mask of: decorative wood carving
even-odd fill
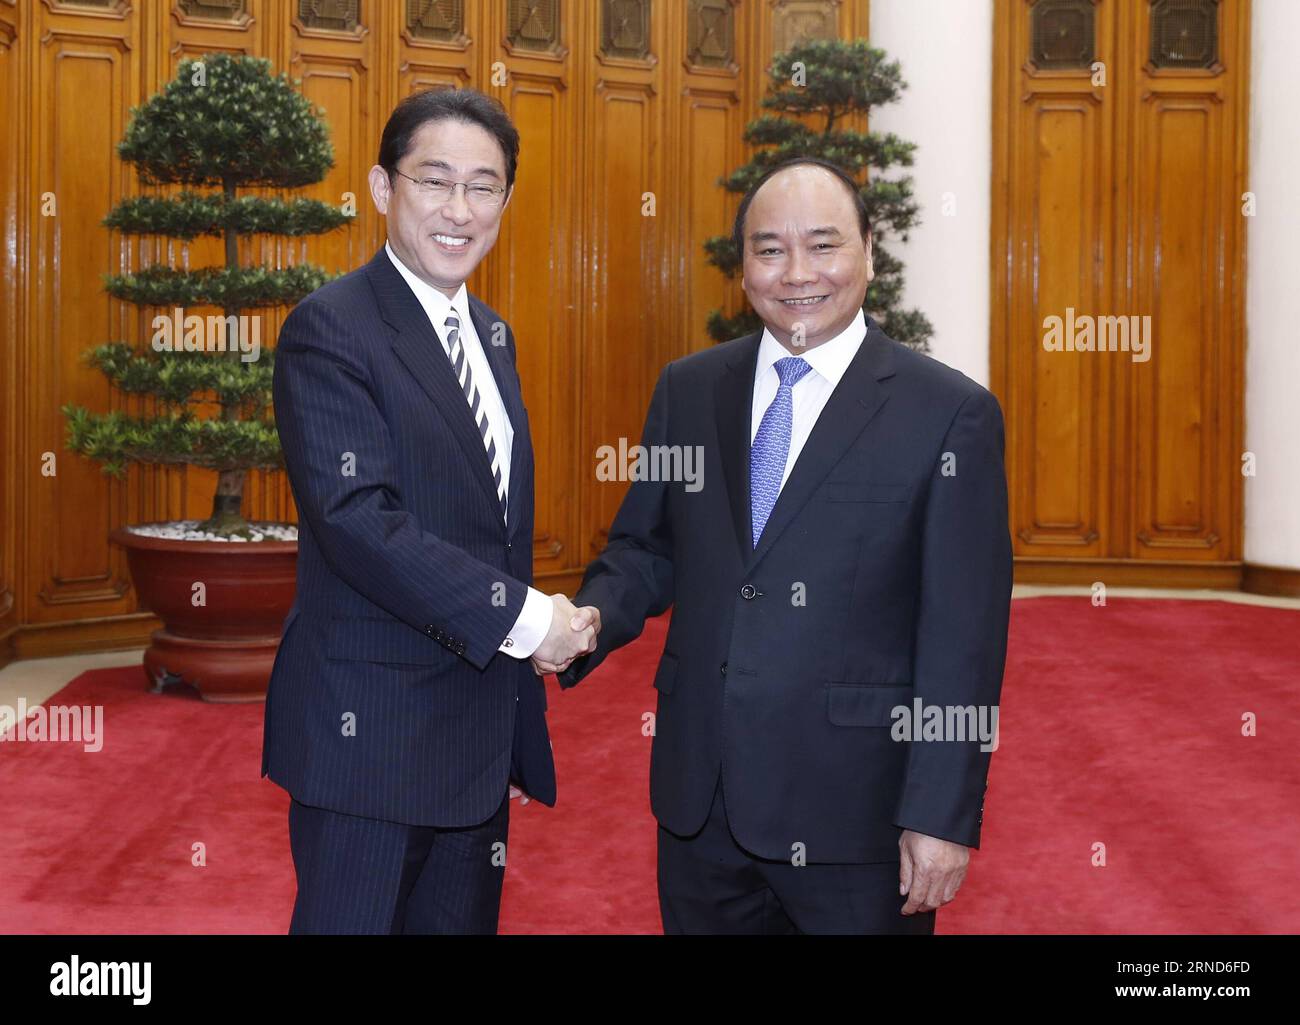
[[[248,0],[177,0],[175,11],[179,23],[183,25],[216,23],[228,26],[244,27],[251,23],[251,18],[248,8]]]
[[[687,19],[687,66],[693,70],[706,69],[735,70],[735,11],[731,0],[688,0]]]
[[[131,11],[130,0],[41,0],[49,10],[56,13],[97,17],[125,18]]]
[[[1152,68],[1171,69],[1212,70],[1218,65],[1218,0],[1155,0],[1151,3],[1150,18],[1150,60]]]
[[[534,51],[554,54],[560,47],[561,0],[508,0],[508,18],[507,41],[510,47],[518,51]]]
[[[297,0],[297,21],[302,30],[308,33],[334,35],[356,36],[363,30],[360,24],[360,0]]]
[[[773,0],[773,53],[780,53],[809,40],[834,39],[838,34],[838,12],[839,0]]]
[[[465,0],[405,0],[405,14],[404,33],[409,41],[429,41],[462,47],[468,40],[465,29]]]
[[[1031,46],[1030,61],[1040,70],[1089,70],[1095,58],[1095,21],[1093,0],[1036,0],[1031,11]]]
[[[651,0],[601,0],[601,54],[606,57],[643,62],[650,52]]]

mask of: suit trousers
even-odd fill
[[[920,912],[906,917],[899,913],[907,899],[899,894],[900,860],[878,863],[797,865],[789,861],[762,859],[742,849],[732,836],[726,816],[724,791],[720,774],[708,819],[701,831],[688,839],[658,828],[658,881],[661,912],[665,934],[933,934],[936,912]]]
[[[497,930],[508,827],[509,801],[505,794],[495,815],[480,825],[464,828],[423,827],[367,818],[291,802],[289,814],[290,841],[298,887],[289,933],[295,934],[495,934]]]

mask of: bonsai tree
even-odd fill
[[[892,135],[854,130],[872,107],[895,101],[904,87],[898,62],[887,62],[885,53],[863,41],[820,40],[804,43],[776,56],[770,69],[770,88],[760,105],[770,112],[747,125],[744,140],[757,148],[751,160],[718,183],[732,193],[745,193],[768,168],[794,157],[811,156],[832,162],[857,180],[872,223],[875,277],[868,289],[863,307],[892,338],[925,352],[934,329],[922,311],[899,309],[903,280],[903,265],[882,246],[882,237],[907,238],[907,230],[917,223],[918,206],[913,200],[910,176],[888,180],[880,175],[895,165],[910,166],[915,145]],[[715,341],[724,341],[762,328],[757,315],[747,308],[734,318],[712,310],[706,329]],[[730,236],[717,236],[704,242],[709,261],[731,279],[741,271],[742,259]]]
[[[224,242],[224,264],[214,267],[183,267],[151,266],[134,273],[105,276],[105,291],[126,303],[160,309],[148,344],[106,343],[87,352],[87,359],[121,392],[153,398],[144,415],[100,414],[65,405],[69,449],[100,462],[105,473],[121,477],[130,463],[195,465],[217,471],[211,516],[197,529],[223,537],[251,537],[250,525],[240,513],[245,476],[250,469],[281,469],[283,463],[270,405],[274,352],[260,348],[260,324],[245,312],[294,304],[333,276],[312,265],[273,267],[240,262],[239,238],[256,234],[298,237],[328,232],[350,221],[352,216],[320,200],[239,194],[251,188],[292,189],[321,181],[334,163],[327,123],[285,75],[273,76],[269,60],[223,54],[183,60],[174,79],[132,114],[118,151],[147,185],[181,185],[181,191],[133,196],[117,204],[102,223],[126,235],[156,235],[188,242],[205,235]],[[219,308],[223,316],[181,315],[194,305]]]

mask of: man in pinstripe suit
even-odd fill
[[[387,226],[388,242],[370,263],[311,294],[287,318],[277,344],[274,397],[278,429],[300,518],[297,596],[286,624],[267,697],[262,772],[290,792],[289,830],[298,886],[291,933],[490,933],[496,930],[505,855],[510,781],[547,805],[556,794],[543,684],[528,659],[559,665],[594,649],[599,613],[532,589],[533,460],[510,328],[463,284],[494,243],[513,190],[519,136],[499,103],[471,90],[421,92],[400,103],[387,123],[368,185]]]

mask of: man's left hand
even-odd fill
[[[970,849],[964,845],[904,829],[900,838],[900,894],[909,896],[901,912],[905,915],[933,911],[954,899],[964,879],[969,863]]]

